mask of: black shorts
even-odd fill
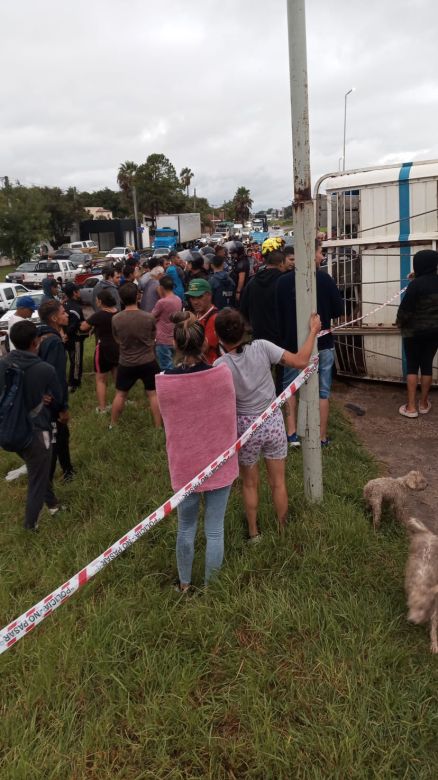
[[[432,366],[435,355],[438,349],[438,336],[415,336],[403,338],[403,343],[407,366],[407,374],[416,374],[420,371],[422,376],[432,376]]]
[[[111,360],[109,356],[105,355],[105,352],[102,350],[100,345],[98,344],[95,351],[94,358],[94,367],[95,373],[100,374],[104,374],[108,373],[114,369],[118,367],[118,361]]]
[[[138,380],[142,381],[146,391],[155,391],[155,375],[160,372],[159,366],[155,360],[145,364],[133,366],[127,366],[119,365],[118,368],[116,382],[116,389],[123,392],[128,392]]]

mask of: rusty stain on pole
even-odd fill
[[[294,195],[293,209],[294,213],[296,306],[298,339],[300,347],[308,335],[310,313],[316,310],[315,242],[316,235],[314,206],[311,189],[308,95],[305,7],[305,0],[287,0],[292,124]],[[302,436],[304,487],[306,496],[315,502],[320,501],[323,494],[320,434],[319,395],[318,378],[315,374],[300,391],[300,396],[297,431]]]

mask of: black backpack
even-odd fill
[[[33,436],[33,426],[31,420],[31,415],[26,408],[24,393],[24,382],[25,370],[21,369],[16,362],[11,361],[5,371],[5,384],[3,392],[0,397],[0,447],[11,452],[20,452],[30,444]]]
[[[235,297],[236,287],[235,283],[229,275],[224,279],[217,279],[218,274],[213,274],[209,280],[212,291],[212,301],[215,307],[220,310],[226,307],[235,307]]]

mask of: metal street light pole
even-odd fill
[[[345,165],[346,145],[346,129],[347,107],[347,99],[348,95],[352,93],[356,89],[353,86],[350,90],[345,93],[344,98],[344,123],[343,146],[343,166],[342,170],[345,171]]]
[[[316,235],[314,206],[311,191],[307,65],[305,10],[305,0],[287,0],[292,123],[294,190],[294,200],[293,204],[296,266],[295,274],[296,296],[296,312],[299,347],[303,344],[308,335],[310,314],[316,310],[315,242]],[[319,391],[318,377],[315,373],[300,391],[299,411],[297,428],[302,437],[304,484],[305,495],[314,502],[320,501],[323,495],[320,432]]]

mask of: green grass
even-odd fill
[[[437,660],[429,654],[427,630],[406,624],[403,584],[406,543],[402,531],[387,517],[379,534],[374,534],[362,506],[361,487],[377,470],[340,414],[332,415],[334,446],[324,453],[325,501],[319,508],[307,505],[302,495],[301,454],[292,452],[288,460],[288,479],[293,519],[283,539],[278,537],[265,483],[261,509],[263,544],[250,550],[244,545],[240,488],[234,487],[226,520],[226,561],[220,577],[205,594],[185,600],[169,587],[175,575],[175,516],[171,516],[110,565],[44,623],[0,658],[0,777],[14,780],[145,779],[244,778],[435,778],[437,774]],[[96,417],[91,374],[83,390],[72,398],[71,439],[78,480],[57,492],[70,508],[62,519],[43,516],[39,537],[27,537],[21,529],[25,483],[2,483],[0,542],[0,621],[3,626],[63,582],[171,494],[162,432],[153,431],[139,391],[135,393],[136,405],[128,407],[118,430],[107,431],[107,420]],[[193,582],[202,583],[203,543],[200,535]],[[1,474],[18,463],[16,456],[0,453]]]

